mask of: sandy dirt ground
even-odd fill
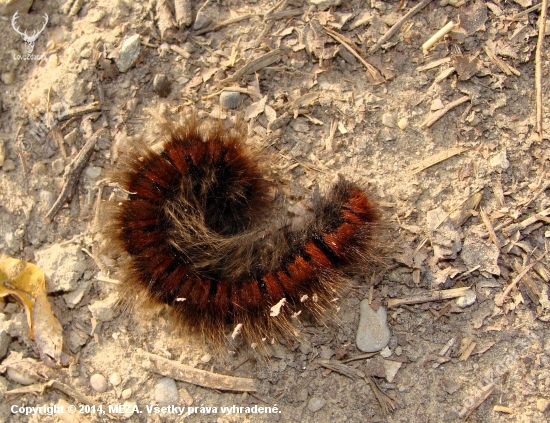
[[[546,422],[550,416],[550,340],[549,259],[546,255],[550,234],[548,80],[550,45],[541,43],[542,140],[536,128],[536,55],[541,9],[535,0],[436,0],[432,1],[328,0],[213,0],[208,2],[99,0],[15,1],[15,10],[2,0],[1,32],[0,253],[38,265],[46,274],[49,303],[62,328],[64,353],[57,364],[46,359],[30,336],[24,308],[10,295],[0,301],[0,372],[0,422],[108,421],[115,418],[131,422],[246,422],[250,421],[311,422]],[[341,294],[335,316],[322,323],[301,319],[298,340],[269,343],[267,360],[245,345],[219,352],[197,338],[177,336],[164,312],[143,316],[126,313],[117,306],[116,261],[101,249],[104,243],[101,203],[116,200],[117,193],[107,177],[117,167],[122,146],[155,131],[151,113],[174,115],[187,107],[195,108],[201,117],[240,119],[248,126],[249,142],[269,156],[282,214],[299,218],[315,190],[325,191],[339,174],[361,183],[378,202],[384,224],[387,265],[355,277],[357,287]],[[362,299],[386,308],[391,338],[381,353],[365,354],[354,345]],[[255,392],[223,391],[185,382],[173,366],[162,372],[148,354],[216,374],[252,379]],[[28,45],[11,23],[16,9],[20,10],[15,27],[30,34],[49,22],[35,40],[32,56],[25,56]],[[75,405],[75,414],[24,413],[24,407],[50,407]],[[72,197],[62,197],[59,210],[55,205],[67,182],[75,190]],[[423,45],[445,26],[451,31],[423,49]],[[169,404],[186,407],[180,417],[174,409],[146,409]],[[222,100],[220,105],[220,92],[229,86],[235,93]],[[25,365],[9,372],[9,362],[20,359]],[[192,4],[188,27],[186,3]]]

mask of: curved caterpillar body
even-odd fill
[[[183,327],[197,331],[219,344],[223,342],[228,325],[238,326],[245,341],[258,343],[273,336],[292,336],[294,331],[290,318],[303,308],[322,318],[347,283],[344,272],[369,265],[376,255],[373,245],[377,214],[364,192],[356,184],[340,179],[324,197],[315,199],[311,219],[299,230],[287,225],[266,225],[267,184],[251,154],[244,145],[242,132],[226,130],[220,125],[207,127],[192,116],[183,121],[164,123],[164,149],[159,154],[145,145],[128,155],[117,180],[129,193],[127,199],[117,203],[112,216],[112,230],[107,234],[126,258],[123,264],[122,286],[126,297],[143,301],[169,305],[174,319]]]

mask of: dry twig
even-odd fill
[[[470,149],[467,148],[458,146],[459,147],[453,147],[440,152],[426,158],[421,161],[410,166],[408,170],[414,174],[418,173],[434,165],[442,162],[454,156],[462,153]]]
[[[404,23],[410,18],[420,11],[429,4],[433,0],[423,0],[414,7],[389,29],[369,50],[369,54],[373,54],[388,40],[396,33],[397,33]]]
[[[472,402],[468,407],[464,407],[458,415],[462,418],[466,418],[486,400],[490,396],[496,386],[492,382],[490,384],[482,388],[478,394],[474,397]]]
[[[84,146],[74,159],[66,168],[63,178],[63,187],[56,201],[46,215],[44,219],[46,223],[51,223],[52,219],[66,202],[70,201],[73,195],[82,171],[87,164],[93,152],[96,143],[98,139],[105,131],[105,129],[100,129],[93,134],[93,135],[85,144]]]
[[[208,388],[229,391],[255,392],[256,390],[252,379],[228,376],[194,368],[166,358],[138,349],[136,353],[140,358],[148,360],[151,364],[151,370],[164,376],[189,383]]]
[[[454,108],[464,103],[471,98],[467,95],[447,104],[444,108],[432,114],[420,125],[423,128],[429,128],[448,112]]]
[[[392,299],[388,300],[388,308],[392,308],[397,307],[403,305],[414,304],[418,304],[427,302],[438,301],[464,296],[470,289],[469,287],[463,287],[459,288],[455,288],[446,290],[433,291],[411,296],[407,298],[396,299]]]
[[[375,84],[381,84],[385,82],[385,80],[375,67],[362,58],[360,54],[352,47],[351,43],[346,42],[343,36],[340,34],[327,27],[323,27],[327,33],[329,35],[344,46],[347,50],[359,60],[365,67],[373,79]]]
[[[201,35],[205,34],[209,32],[216,31],[222,28],[251,18],[257,16],[256,14],[249,14],[241,16],[235,18],[220,22],[220,23],[208,27],[195,32],[195,35]]]
[[[539,30],[535,56],[535,78],[536,100],[536,128],[538,135],[538,141],[542,143],[543,137],[543,107],[542,84],[542,62],[543,44],[546,28],[546,21],[548,5],[548,0],[542,0],[542,8],[539,20]]]
[[[223,86],[234,82],[238,80],[243,76],[259,71],[259,70],[276,62],[279,60],[279,56],[281,52],[280,49],[275,49],[251,61],[238,70],[232,75],[220,82]]]
[[[502,307],[507,297],[515,286],[520,282],[525,275],[538,263],[549,253],[549,249],[543,253],[533,262],[523,268],[523,269],[514,279],[501,294],[496,296],[494,301],[497,306]]]

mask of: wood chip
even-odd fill
[[[510,414],[513,414],[513,410],[511,408],[503,406],[497,405],[496,404],[493,408],[494,411]]]
[[[463,408],[459,414],[460,418],[468,418],[472,412],[480,406],[491,394],[495,388],[495,386],[492,382],[481,389],[475,397],[470,402],[469,406]]]
[[[445,290],[433,291],[415,295],[406,298],[396,299],[392,299],[388,300],[388,308],[392,308],[404,305],[425,303],[426,302],[438,301],[460,297],[465,295],[470,289],[469,287],[462,287],[460,288],[456,288]]]
[[[434,165],[442,162],[454,156],[462,153],[470,149],[469,148],[457,146],[458,147],[452,147],[441,152],[428,157],[421,161],[412,165],[407,170],[413,174],[418,173]]]
[[[251,61],[244,66],[238,70],[232,75],[220,82],[224,85],[238,81],[242,77],[249,74],[254,73],[280,60],[281,49],[275,49]]]
[[[136,352],[137,356],[151,363],[151,370],[164,376],[207,388],[226,391],[255,392],[254,379],[228,376],[194,368],[166,358],[138,349]]]

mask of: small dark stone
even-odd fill
[[[156,74],[153,81],[153,91],[159,95],[159,97],[163,98],[167,97],[170,93],[171,92],[170,83],[166,75],[162,74]]]
[[[240,93],[236,92],[229,91],[225,91],[220,94],[220,105],[223,107],[230,109],[234,109],[238,108],[242,101]]]

